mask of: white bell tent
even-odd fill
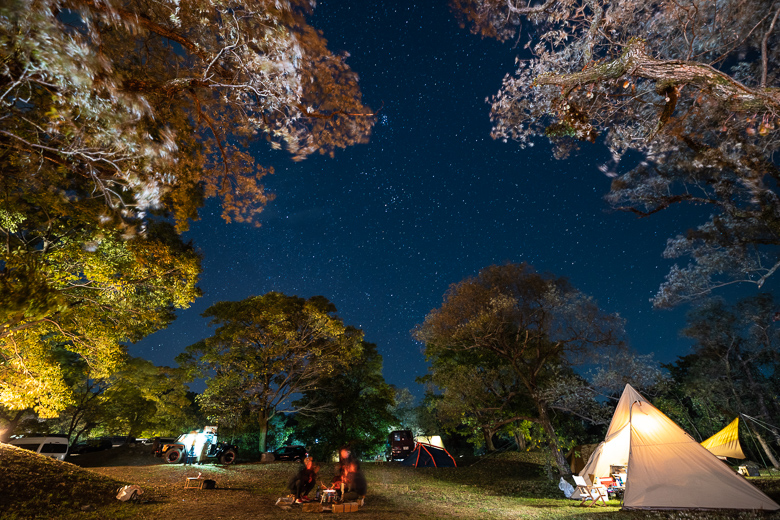
[[[728,467],[650,403],[629,385],[626,385],[611,422],[605,439],[594,452],[580,474],[584,476],[609,477],[615,466],[626,468],[627,474],[623,506],[627,509],[703,509],[778,510],[780,506],[770,498]]]

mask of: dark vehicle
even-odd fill
[[[172,464],[181,462],[196,463],[201,463],[208,458],[215,458],[222,464],[234,464],[238,454],[238,447],[227,443],[217,441],[216,427],[210,426],[203,429],[180,435],[173,443],[157,443],[153,453],[157,456],[165,457],[166,462]]]
[[[76,455],[100,451],[111,449],[113,446],[110,438],[96,438],[94,439],[89,439],[75,443],[70,449],[70,455]]]
[[[117,447],[128,444],[134,444],[136,441],[135,437],[129,436],[114,436],[108,438],[112,444],[113,447]]]
[[[283,446],[273,453],[276,461],[301,461],[309,455],[304,446]]]
[[[405,459],[415,446],[414,436],[410,430],[392,431],[389,436],[390,452],[390,461]]]

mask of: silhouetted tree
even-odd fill
[[[297,414],[299,429],[299,437],[305,438],[317,458],[326,460],[342,446],[347,445],[358,455],[373,455],[383,450],[390,426],[396,421],[390,410],[395,403],[395,389],[386,382],[382,374],[382,358],[374,344],[363,341],[362,352],[340,371],[322,379],[316,388],[309,389],[294,404],[305,412]],[[317,411],[312,413],[305,410]]]
[[[501,376],[499,382],[518,394],[509,398],[514,402],[521,398],[527,400],[533,414],[523,418],[540,424],[544,428],[550,449],[561,474],[569,474],[570,470],[560,449],[550,414],[552,401],[556,396],[549,394],[549,384],[557,380],[562,366],[566,368],[590,361],[609,350],[621,348],[622,322],[617,316],[604,314],[592,300],[575,289],[565,279],[537,273],[527,263],[486,267],[479,274],[452,285],[445,295],[442,306],[430,312],[423,323],[414,328],[414,336],[425,344],[425,355],[435,365],[439,359],[448,359],[454,354],[468,354],[468,364],[484,370],[502,367],[512,372],[510,381]],[[489,392],[489,380],[481,381]]]
[[[778,383],[780,372],[780,332],[775,321],[777,307],[772,296],[766,293],[741,300],[732,307],[719,300],[711,301],[691,312],[683,334],[695,341],[693,353],[679,358],[676,362],[667,366],[674,381],[665,403],[704,440],[730,422],[739,414],[746,414],[759,419],[770,425],[769,433],[776,443],[780,442],[780,433],[776,426],[780,421],[780,404],[775,397],[780,389]],[[768,442],[764,438],[765,432],[754,430],[755,435],[774,467],[780,466]]]

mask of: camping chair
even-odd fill
[[[588,507],[595,505],[597,501],[602,500],[605,506],[607,504],[608,496],[606,488],[597,481],[593,475],[588,475],[595,484],[588,485],[584,478],[578,475],[572,475],[578,492],[582,498],[580,505],[584,505],[588,501],[592,501]]]

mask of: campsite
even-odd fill
[[[90,454],[82,459],[83,468],[67,462],[63,463],[1,445],[0,462],[5,469],[5,477],[0,483],[0,506],[3,520],[35,518],[60,519],[137,519],[164,518],[168,520],[192,519],[317,518],[298,509],[283,511],[274,506],[275,500],[286,492],[284,484],[295,466],[285,463],[266,464],[243,462],[230,466],[207,464],[200,466],[169,465],[150,455],[145,447],[127,448]],[[357,518],[388,520],[404,517],[425,519],[456,518],[467,520],[533,518],[556,519],[576,518],[605,519],[702,519],[751,518],[780,519],[780,513],[667,511],[663,512],[622,511],[620,502],[612,499],[607,506],[581,507],[578,501],[565,499],[558,487],[545,476],[544,454],[507,452],[483,457],[459,458],[457,468],[410,468],[397,463],[364,463],[363,468],[369,483],[366,505],[355,514]],[[121,503],[115,499],[116,488],[127,483],[137,484],[145,491],[139,504]],[[216,481],[216,490],[184,489],[185,479],[200,472]],[[750,479],[773,499],[780,499],[780,477]],[[325,464],[323,471],[328,475],[331,468]]]

